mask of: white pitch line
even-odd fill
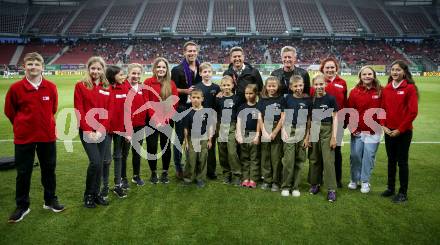
[[[414,141],[410,143],[413,144],[440,144],[440,141]],[[79,140],[67,140],[65,141],[61,140],[57,140],[57,143],[71,142],[74,143],[81,143],[81,141]],[[13,142],[13,139],[3,139],[5,140],[0,140],[0,142]],[[346,144],[350,144],[350,141],[344,141],[341,143]],[[382,141],[381,140],[380,144],[384,144],[386,142]]]

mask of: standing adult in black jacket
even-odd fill
[[[257,84],[258,92],[262,92],[261,91],[263,87],[263,82],[259,71],[255,68],[254,68],[249,64],[244,62],[244,53],[242,47],[232,47],[229,53],[230,55],[230,60],[231,64],[230,64],[228,69],[223,74],[224,76],[227,75],[231,76],[233,78],[235,85],[235,92],[238,98],[238,106],[246,102],[245,96],[244,95],[245,89],[248,84]]]
[[[197,44],[193,41],[189,41],[184,44],[184,58],[180,65],[174,67],[171,71],[171,79],[176,85],[179,97],[179,101],[177,109],[179,113],[191,107],[191,104],[188,97],[191,92],[196,84],[202,81],[202,79],[199,73],[199,62],[197,59],[199,48]],[[182,158],[182,153],[179,149],[174,146],[174,160],[176,171],[176,175],[178,179],[182,178],[183,174],[181,162]],[[183,143],[184,133],[183,120],[175,122],[175,131],[181,145]]]
[[[289,84],[290,78],[294,75],[299,75],[303,78],[304,84],[304,93],[310,95],[310,79],[309,75],[307,71],[299,67],[295,66],[297,55],[296,49],[290,46],[286,46],[281,49],[281,56],[283,67],[273,71],[270,76],[277,76],[281,83],[281,87],[280,90],[281,94],[289,94]]]

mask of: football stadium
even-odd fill
[[[392,244],[436,244],[440,239],[440,190],[436,188],[438,184],[440,148],[440,1],[435,0],[36,0],[0,0],[0,106],[3,110],[0,127],[0,244]]]

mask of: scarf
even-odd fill
[[[185,75],[187,83],[189,86],[190,87],[192,86],[193,76],[192,69],[191,71],[190,66],[186,59],[184,59],[181,64],[183,65],[183,68]],[[196,67],[199,67],[199,62],[200,61],[196,60]],[[196,72],[195,73],[196,75]]]

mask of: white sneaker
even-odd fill
[[[352,190],[356,190],[357,188],[357,183],[352,181],[350,181],[349,185],[348,183],[348,188]]]
[[[361,190],[360,188],[361,193],[369,193],[370,191],[370,184],[367,182],[363,183],[362,182]]]
[[[295,197],[299,197],[300,195],[300,191],[298,190],[293,190],[292,192],[292,196]]]
[[[291,194],[290,193],[288,189],[283,189],[281,192],[281,196],[286,197],[287,197]]]

